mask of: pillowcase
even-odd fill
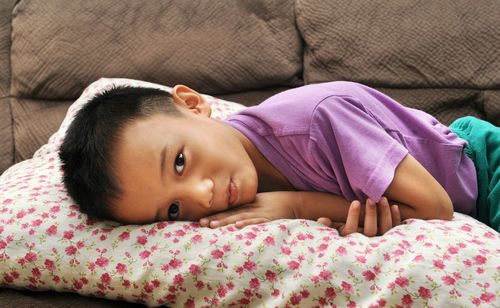
[[[0,285],[5,287],[60,291],[147,304],[151,306],[160,305],[195,307],[202,306],[332,306],[416,306],[477,306],[494,304],[500,291],[498,282],[500,265],[500,235],[492,229],[470,217],[457,213],[451,222],[411,220],[380,237],[368,238],[360,234],[340,237],[335,229],[327,228],[315,222],[303,220],[280,220],[239,229],[229,226],[217,229],[201,228],[193,222],[162,222],[146,225],[121,225],[115,222],[91,220],[81,213],[64,189],[58,151],[66,130],[78,109],[97,93],[116,85],[167,88],[159,85],[126,79],[102,79],[90,85],[70,108],[59,130],[35,154],[33,158],[13,166],[0,177]],[[245,107],[238,104],[206,96],[213,109],[213,117],[222,118]]]

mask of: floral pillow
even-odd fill
[[[102,79],[89,86],[71,107],[61,127],[33,157],[10,168],[0,178],[0,285],[6,287],[62,291],[143,303],[152,306],[165,304],[173,307],[248,306],[362,306],[367,307],[420,306],[497,306],[500,289],[500,235],[492,229],[468,216],[457,214],[451,222],[411,220],[380,237],[368,238],[360,234],[340,237],[335,229],[326,228],[315,222],[303,220],[280,220],[239,229],[229,226],[218,229],[200,228],[197,223],[181,222],[162,222],[141,226],[89,220],[67,195],[61,181],[61,168],[57,153],[66,129],[77,111],[95,93],[119,84],[136,86],[168,88],[144,82],[122,79]],[[244,106],[206,96],[212,105],[214,117],[222,118]]]

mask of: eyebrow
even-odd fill
[[[163,183],[164,179],[164,174],[166,158],[167,146],[165,145],[162,150],[160,154],[160,170],[161,180]]]

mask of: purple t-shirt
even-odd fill
[[[228,118],[227,122],[247,136],[265,157],[282,173],[297,190],[327,192],[342,196],[349,200],[365,200],[369,197],[378,202],[393,180],[395,169],[408,152],[419,161],[439,182],[449,194],[456,211],[476,217],[477,182],[475,167],[471,159],[466,156],[463,150],[467,143],[427,113],[404,106],[387,96],[367,86],[350,82],[330,82],[305,86],[279,93],[257,106],[247,108]]]

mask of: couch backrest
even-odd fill
[[[500,87],[500,8],[498,0],[443,0],[437,1],[401,0],[340,0],[334,1],[312,0],[298,0],[297,5],[297,23],[307,45],[304,57],[304,78],[306,83],[318,82],[330,80],[351,80],[383,87],[414,88],[465,88],[488,89]]]
[[[86,85],[101,77],[120,77],[138,79],[169,85],[183,82],[200,91],[212,94],[238,91],[277,85],[295,86],[301,84],[302,62],[301,38],[295,27],[294,6],[292,0],[263,0],[241,1],[226,0],[172,1],[157,0],[141,1],[106,0],[73,1],[61,0],[33,0],[20,2],[16,7],[13,20],[12,65],[12,95],[52,99],[64,99],[75,98]]]

